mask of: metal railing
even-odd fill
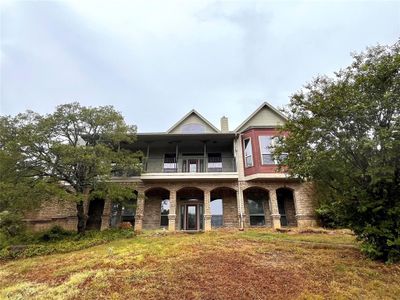
[[[228,157],[222,156],[224,157],[206,157],[208,158],[200,157],[180,158],[177,160],[173,158],[164,159],[163,157],[155,158],[147,158],[143,159],[142,165],[135,169],[122,170],[120,169],[114,169],[111,175],[114,177],[130,177],[139,176],[143,173],[201,173],[224,172],[236,172],[236,162],[233,156]]]

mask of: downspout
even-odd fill
[[[238,186],[238,195],[237,193],[238,200],[239,220],[239,230],[242,231],[244,230],[244,222],[242,202],[241,200],[242,196],[242,192],[240,184],[240,174],[241,168],[238,167],[238,155],[236,155],[238,150],[235,142],[234,147],[234,151],[236,164],[236,168],[239,175]],[[241,143],[242,134],[236,134],[236,138],[237,136],[239,140],[239,143]]]

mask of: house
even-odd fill
[[[125,146],[134,151],[139,149],[144,153],[143,172],[139,175],[114,172],[112,180],[125,185],[131,185],[137,195],[136,203],[123,207],[103,199],[92,200],[87,206],[88,219],[87,224],[88,229],[103,229],[121,222],[131,222],[136,230],[166,228],[170,231],[207,231],[220,227],[243,228],[253,226],[262,226],[278,228],[282,226],[311,226],[315,224],[312,196],[312,184],[289,177],[284,171],[279,171],[272,155],[275,138],[280,134],[277,127],[285,123],[286,117],[266,101],[233,131],[229,131],[228,118],[222,116],[220,128],[216,127],[195,110],[190,111],[180,120],[165,132],[155,133],[138,133],[136,142]],[[73,204],[58,204],[46,205],[37,213],[26,218],[33,228],[40,229],[56,224],[72,229],[76,229],[76,211]]]

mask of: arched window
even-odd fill
[[[206,131],[206,129],[204,125],[196,123],[189,123],[191,124],[186,124],[182,125],[181,130],[182,133],[202,133]]]

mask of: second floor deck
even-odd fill
[[[133,150],[139,150],[143,152],[144,156],[142,163],[142,168],[140,178],[145,179],[198,178],[237,178],[236,161],[234,153],[234,134],[223,134],[181,135],[165,134],[163,135],[138,135],[138,141],[128,146]],[[135,172],[125,173],[115,172],[114,177],[134,177]]]

